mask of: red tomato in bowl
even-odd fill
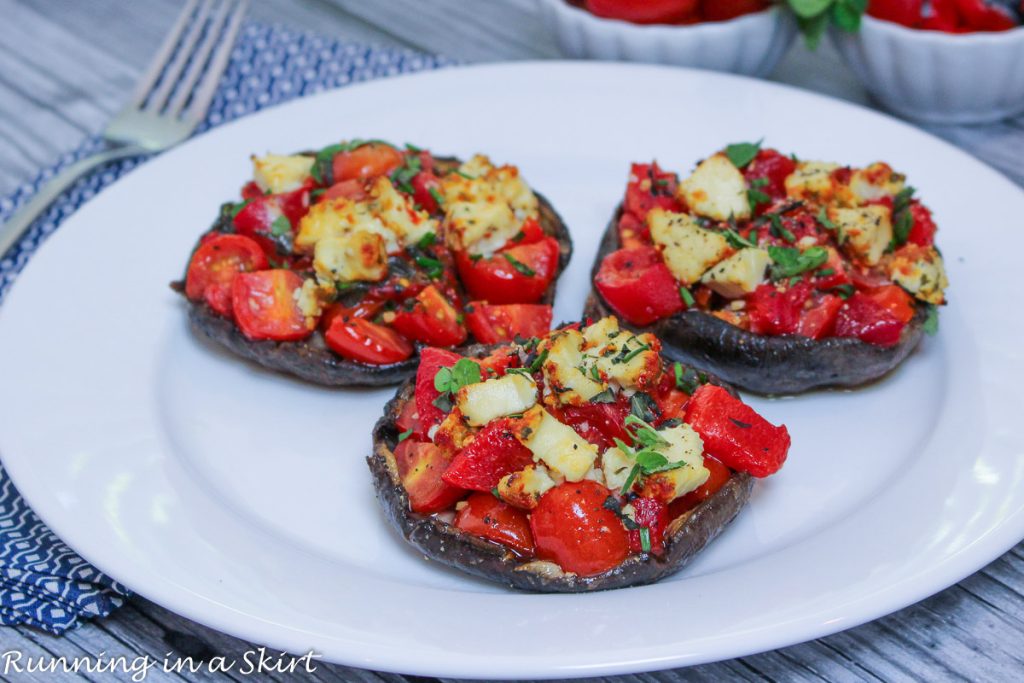
[[[736,18],[743,15],[761,11],[769,6],[768,0],[701,0],[702,18],[707,21],[724,21]]]
[[[698,8],[698,0],[586,0],[585,5],[586,9],[595,15],[603,18],[618,19],[639,24],[683,22],[692,17]]]

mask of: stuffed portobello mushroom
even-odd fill
[[[463,163],[410,145],[400,148],[384,142],[355,140],[307,153],[253,157],[254,179],[242,188],[241,201],[224,204],[214,226],[201,237],[191,256],[184,280],[171,285],[187,298],[193,332],[261,365],[322,385],[341,386],[394,384],[414,374],[421,347],[460,347],[473,342],[492,343],[548,331],[556,280],[571,256],[571,243],[567,230],[552,206],[525,183],[515,166],[497,166],[480,154]]]
[[[784,464],[791,440],[785,427],[770,424],[717,379],[661,356],[661,342],[651,333],[632,334],[610,316],[586,325],[568,325],[545,335],[502,346],[472,347],[462,355],[444,349],[424,348],[415,380],[407,381],[388,404],[373,433],[374,453],[367,459],[386,519],[406,540],[433,560],[514,588],[544,592],[584,592],[651,583],[677,571],[723,531],[748,501],[755,477],[770,476]]]
[[[668,356],[695,364],[743,388],[765,394],[797,393],[817,388],[855,386],[878,379],[896,367],[914,350],[924,333],[937,329],[937,307],[944,304],[947,281],[942,258],[934,243],[937,225],[901,175],[882,162],[858,169],[789,157],[754,144],[735,144],[701,162],[686,180],[653,164],[633,164],[624,200],[608,225],[592,274],[593,288],[584,312],[590,317],[617,313],[632,330],[651,330],[662,339]]]

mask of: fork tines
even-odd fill
[[[248,0],[189,0],[138,85],[128,106],[148,113],[178,118],[195,123],[205,112],[213,96],[220,76],[230,55]]]

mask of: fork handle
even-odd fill
[[[53,201],[80,177],[95,168],[109,162],[123,158],[152,153],[141,147],[130,145],[110,148],[72,164],[44,185],[28,203],[0,227],[0,258],[4,255]]]

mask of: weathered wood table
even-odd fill
[[[90,134],[96,133],[119,108],[179,10],[176,0],[123,1],[101,0],[0,0],[0,194],[6,194]],[[611,678],[616,681],[723,680],[1024,680],[1024,543],[976,574],[936,596],[877,621],[820,640],[736,660],[649,675]],[[408,46],[469,61],[555,58],[558,50],[534,11],[533,0],[254,0],[249,17],[363,42]],[[57,638],[26,628],[0,628],[0,651],[19,650],[27,656],[143,655],[161,660],[169,651],[197,657],[238,657],[255,646],[186,620],[138,596],[112,616]],[[988,126],[932,128],[935,133],[957,143],[1024,185],[1024,118]],[[827,46],[814,56],[796,45],[773,78],[862,103],[869,101],[853,76]],[[318,680],[404,681],[412,678],[319,664],[315,673],[301,675]],[[180,680],[185,676],[153,670],[145,680]],[[199,674],[188,679],[224,679],[241,676]],[[40,680],[53,680],[54,675],[36,674]]]

